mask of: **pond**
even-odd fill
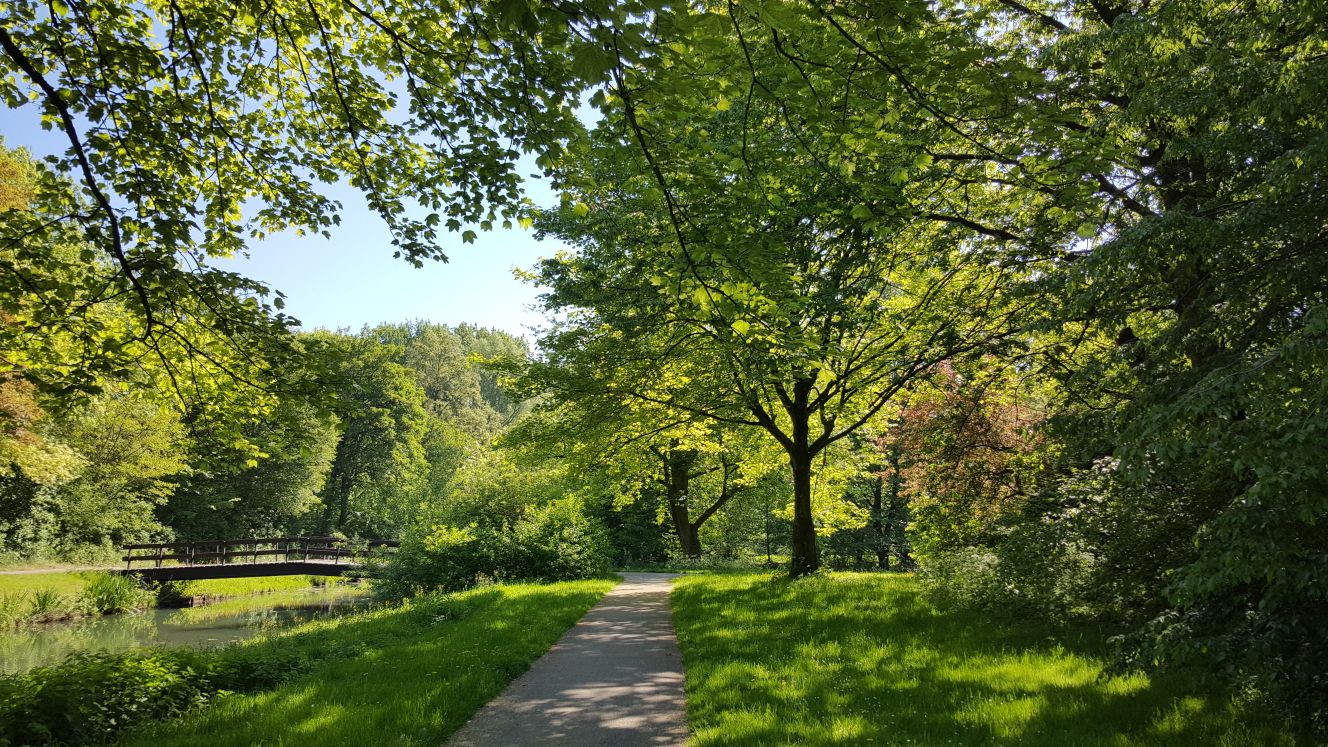
[[[369,589],[365,586],[336,585],[223,600],[210,605],[181,609],[155,609],[136,614],[120,614],[30,626],[0,632],[0,674],[11,675],[60,661],[71,653],[96,651],[119,652],[148,647],[216,647],[307,621],[344,614],[369,604]]]

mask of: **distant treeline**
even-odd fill
[[[175,407],[140,381],[104,381],[100,393],[71,400],[45,396],[31,383],[12,376],[0,383],[0,406],[7,428],[0,432],[0,558],[88,559],[105,556],[120,543],[168,538],[197,539],[308,532],[395,537],[433,497],[442,494],[469,450],[489,441],[520,414],[522,407],[502,393],[493,374],[477,364],[480,359],[527,356],[525,342],[504,332],[464,324],[454,328],[422,321],[363,328],[359,333],[320,331],[295,335],[303,369],[286,371],[254,392],[266,400],[261,410],[237,398],[234,412],[210,413],[206,421],[190,408]],[[230,444],[199,424],[220,419],[242,423]]]

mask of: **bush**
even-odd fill
[[[938,553],[928,556],[921,564],[918,574],[926,589],[929,599],[938,606],[966,608],[990,608],[1003,600],[1002,583],[997,573],[998,557],[990,552],[979,548],[966,548],[955,551]]]
[[[457,591],[485,583],[525,581],[549,582],[593,578],[607,572],[610,550],[605,531],[598,523],[585,516],[578,500],[562,499],[530,510],[510,526],[473,524],[463,527],[437,525],[404,540],[397,554],[381,569],[375,592],[384,598],[398,599],[430,591]]]
[[[336,633],[351,617],[309,624],[294,631],[219,650],[152,650],[121,653],[75,653],[58,664],[11,676],[0,676],[0,747],[12,745],[78,745],[107,743],[121,732],[147,721],[174,717],[227,692],[247,692],[266,689],[306,673],[327,662],[359,656],[372,647],[373,641]],[[414,605],[418,619],[456,618],[465,612],[459,603],[447,598],[430,598]],[[385,609],[362,613],[356,619],[393,614]]]
[[[216,654],[179,650],[126,655],[97,653],[75,654],[58,666],[38,668],[18,677],[0,678],[0,745],[84,744],[101,742],[127,725],[144,720],[175,715],[206,701],[212,692],[211,679],[218,665]]]

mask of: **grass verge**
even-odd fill
[[[677,579],[671,601],[685,664],[689,719],[696,747],[723,745],[1110,745],[1296,745],[1296,738],[1275,724],[1252,719],[1229,698],[1202,694],[1182,679],[1141,675],[1106,676],[1098,642],[1088,635],[1077,641],[1055,637],[1051,630],[1030,624],[938,610],[924,600],[913,576],[843,573],[792,581],[767,574],[688,576]]]
[[[616,582],[605,580],[536,585],[499,585],[426,600],[405,607],[374,611],[318,623],[222,653],[246,661],[249,669],[262,666],[281,672],[282,661],[303,652],[319,660],[304,673],[265,692],[228,695],[180,720],[163,723],[131,736],[125,744],[159,747],[207,744],[211,747],[263,745],[437,745],[540,656]]]

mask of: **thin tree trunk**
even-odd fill
[[[871,527],[877,533],[875,554],[877,558],[878,569],[888,570],[890,566],[890,545],[889,536],[890,528],[888,524],[887,508],[884,501],[883,478],[878,475],[874,479]]]
[[[787,448],[793,483],[794,511],[792,530],[790,575],[795,578],[817,572],[821,568],[811,502],[812,463],[815,455],[810,448],[810,416],[808,401],[814,380],[808,377],[799,379],[794,383],[792,400],[786,402],[786,410],[791,422],[791,438]]]

